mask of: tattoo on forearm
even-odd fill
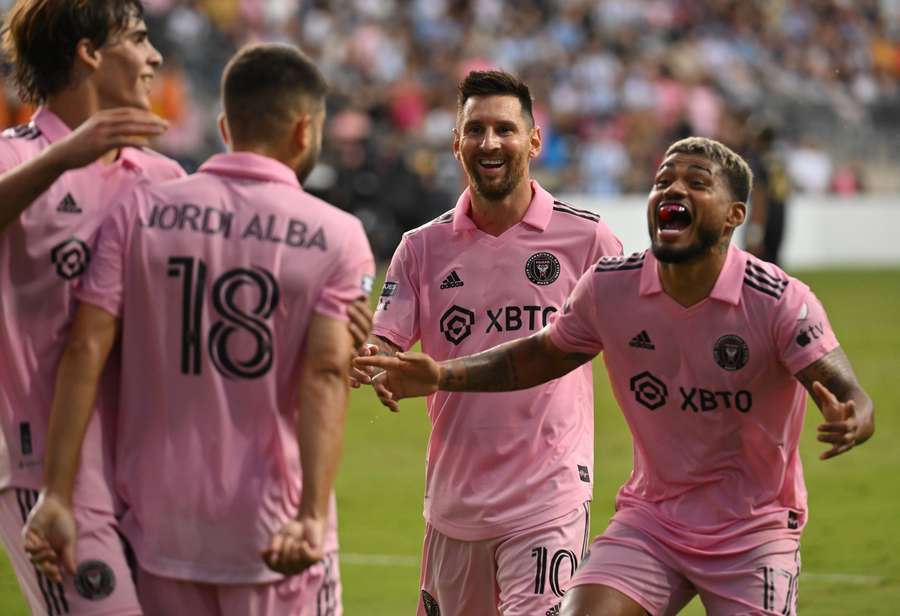
[[[538,343],[530,338],[524,338],[472,356],[450,361],[444,363],[440,388],[449,391],[475,391],[488,392],[511,391],[529,387],[532,385],[523,381],[518,364],[539,355]]]
[[[567,353],[564,357],[565,361],[570,361],[575,363],[579,366],[592,360],[593,356],[588,354],[580,353]]]
[[[812,390],[812,384],[817,380],[829,390],[841,401],[847,401],[855,388],[856,378],[848,359],[842,349],[838,347],[799,373],[798,378],[807,390],[816,398]],[[822,402],[816,399],[817,404]]]
[[[445,364],[444,364],[441,378],[439,382],[440,389],[451,391],[461,389],[465,384],[459,369],[454,364],[459,362],[450,362]]]

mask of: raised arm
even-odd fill
[[[354,360],[357,366],[381,368],[385,371],[374,379],[386,387],[394,400],[431,394],[437,390],[493,392],[527,389],[560,377],[592,359],[593,355],[564,352],[554,344],[545,329],[531,336],[506,343],[477,354],[438,363],[424,353],[398,353],[393,356],[378,356],[360,357]]]
[[[147,111],[129,108],[120,108],[100,111],[67,136],[46,149],[37,156],[7,171],[0,178],[0,232],[13,222],[66,171],[88,165],[111,150],[131,145],[139,147],[145,145],[148,137],[160,135],[167,129],[167,122]]]
[[[30,514],[25,528],[26,548],[41,569],[54,580],[60,581],[59,560],[61,556],[64,568],[74,575],[75,569],[75,526],[72,510],[74,484],[79,467],[81,447],[88,424],[92,415],[103,369],[118,333],[119,319],[103,310],[90,304],[81,304],[76,315],[69,338],[58,367],[44,463],[44,489],[38,502]]]
[[[872,400],[859,384],[848,358],[841,347],[837,347],[819,360],[798,372],[795,376],[810,393],[825,418],[825,423],[818,426],[818,441],[831,444],[831,448],[821,454],[820,459],[828,459],[846,452],[869,439],[874,432],[874,412]]]
[[[264,561],[274,570],[289,575],[299,573],[324,557],[324,541],[327,524],[329,501],[341,457],[348,392],[348,370],[353,352],[353,342],[346,323],[330,317],[314,314],[308,332],[298,390],[297,432],[302,472],[302,495],[296,520],[286,523],[273,538],[268,549],[263,552]]]

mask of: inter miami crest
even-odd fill
[[[422,590],[421,592],[424,610],[427,616],[440,616],[440,609],[436,600],[426,591]]]
[[[743,339],[736,335],[731,334],[722,336],[716,341],[713,351],[716,363],[725,370],[732,371],[738,370],[745,366],[749,358],[749,350],[747,345]]]
[[[527,261],[525,267],[525,271],[528,278],[532,283],[542,286],[549,285],[558,279],[560,272],[560,262],[554,255],[548,252],[539,252],[532,255]]]
[[[110,566],[99,560],[87,560],[78,566],[74,579],[74,586],[79,595],[89,600],[96,601],[108,597],[114,590],[116,586],[115,575]]]

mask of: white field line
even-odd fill
[[[419,567],[419,558],[414,556],[375,554],[339,553],[339,559],[342,564],[361,566],[406,567]],[[824,573],[802,572],[800,579],[811,582],[839,583],[853,585],[877,585],[887,580],[881,576],[860,575],[837,573]]]
[[[419,558],[412,556],[372,554],[345,553],[338,551],[340,564],[345,564],[365,566],[409,567],[413,567],[417,568],[419,565]]]
[[[805,580],[811,582],[825,582],[854,585],[877,585],[887,581],[885,577],[881,576],[861,575],[837,573],[813,573],[801,572],[801,580]]]

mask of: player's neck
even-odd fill
[[[83,85],[68,88],[53,95],[49,96],[44,106],[58,117],[67,126],[74,131],[93,115],[100,110],[99,98],[95,91]],[[118,156],[119,150],[112,150],[101,157],[101,161],[108,164],[113,162]]]
[[[717,247],[710,248],[710,252],[699,258],[688,262],[676,263],[657,262],[657,269],[663,291],[676,302],[686,308],[691,306],[709,297],[724,266],[727,256],[727,244],[724,251]]]
[[[83,81],[81,85],[71,86],[48,97],[45,107],[56,115],[73,131],[86,121],[94,114],[101,109],[98,94]]]
[[[526,178],[508,195],[499,200],[489,200],[480,195],[474,190],[470,190],[471,206],[471,217],[477,228],[483,232],[496,237],[517,224],[523,219],[533,198],[533,192],[530,181]]]

